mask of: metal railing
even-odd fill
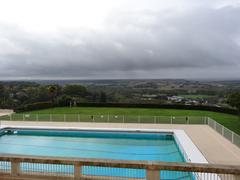
[[[13,114],[9,115],[0,117],[0,120],[21,121],[41,121],[68,122],[98,122],[125,123],[141,123],[172,124],[207,124],[207,117],[199,116],[150,116],[118,115],[109,115],[111,114],[105,115],[106,114],[98,115],[92,115],[72,114]]]
[[[240,149],[240,136],[234,132],[220,124],[214,120],[208,117],[208,120],[207,121],[209,126],[212,128],[221,135],[230,141],[234,144],[238,146]]]
[[[46,179],[101,179],[108,180],[108,179],[115,180],[157,180],[163,179],[173,180],[177,179],[190,180],[239,180],[240,176],[240,166],[221,165],[211,164],[181,163],[160,162],[148,161],[133,161],[117,160],[95,159],[60,158],[46,157],[39,157],[14,155],[0,155],[0,174],[2,178],[8,178],[15,179],[13,178]]]

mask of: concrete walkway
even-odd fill
[[[240,165],[240,148],[233,144],[222,136],[206,125],[182,125],[160,124],[134,124],[110,123],[83,123],[77,122],[73,123],[69,122],[68,123],[60,122],[40,122],[18,121],[1,121],[1,127],[14,126],[23,126],[27,127],[29,126],[34,127],[32,126],[40,127],[38,126],[47,127],[77,128],[114,128],[147,129],[179,129],[184,130],[208,161],[209,163],[213,163],[230,165]]]
[[[2,116],[9,115],[14,113],[14,111],[9,109],[0,109],[0,116]]]

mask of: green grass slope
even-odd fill
[[[72,114],[93,115],[104,115],[108,114],[113,115],[127,115],[158,116],[206,116],[210,117],[226,127],[230,129],[238,134],[240,134],[240,121],[238,117],[238,116],[227,114],[214,112],[197,110],[190,110],[168,109],[159,109],[137,108],[103,108],[95,107],[97,108],[91,107],[75,107],[71,108],[67,107],[63,107],[59,108],[54,108],[42,110],[28,112],[26,113],[35,114]]]

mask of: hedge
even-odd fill
[[[218,112],[225,113],[229,114],[238,115],[238,111],[234,109],[227,108],[223,108],[212,106],[205,106],[197,105],[199,106],[190,105],[170,104],[138,104],[118,103],[78,103],[77,106],[80,107],[113,107],[132,108],[143,108],[170,109],[174,109],[193,110],[200,110]],[[48,101],[49,102],[39,102],[31,104],[28,104],[22,107],[20,107],[16,109],[14,109],[15,112],[19,112],[44,109],[55,107],[63,107],[63,105],[53,103]]]
[[[193,110],[200,110],[218,112],[225,113],[229,114],[238,115],[238,111],[235,109],[226,108],[211,106],[194,105],[190,105],[172,104],[137,104],[119,103],[78,103],[77,106],[80,107],[114,107],[133,108],[147,108],[166,109],[174,109]]]
[[[29,104],[27,104],[23,106],[19,107],[13,110],[16,112],[21,112],[35,110],[45,109],[49,108],[56,107],[56,104],[54,104],[50,101],[46,101],[48,102],[40,102]]]

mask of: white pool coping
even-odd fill
[[[200,163],[207,164],[208,162],[207,160],[190,138],[185,132],[184,130],[174,129],[153,129],[133,128],[101,128],[81,127],[67,127],[47,126],[25,126],[7,125],[9,126],[4,125],[2,126],[1,126],[0,130],[4,128],[14,128],[35,129],[42,129],[63,130],[93,130],[112,131],[133,132],[137,132],[168,133],[172,133],[179,148],[184,157],[187,162],[196,163]],[[220,177],[216,174],[208,174],[207,176],[201,173],[196,173],[194,174],[198,176],[198,179],[205,180],[203,179],[214,178],[217,180],[220,180]]]

